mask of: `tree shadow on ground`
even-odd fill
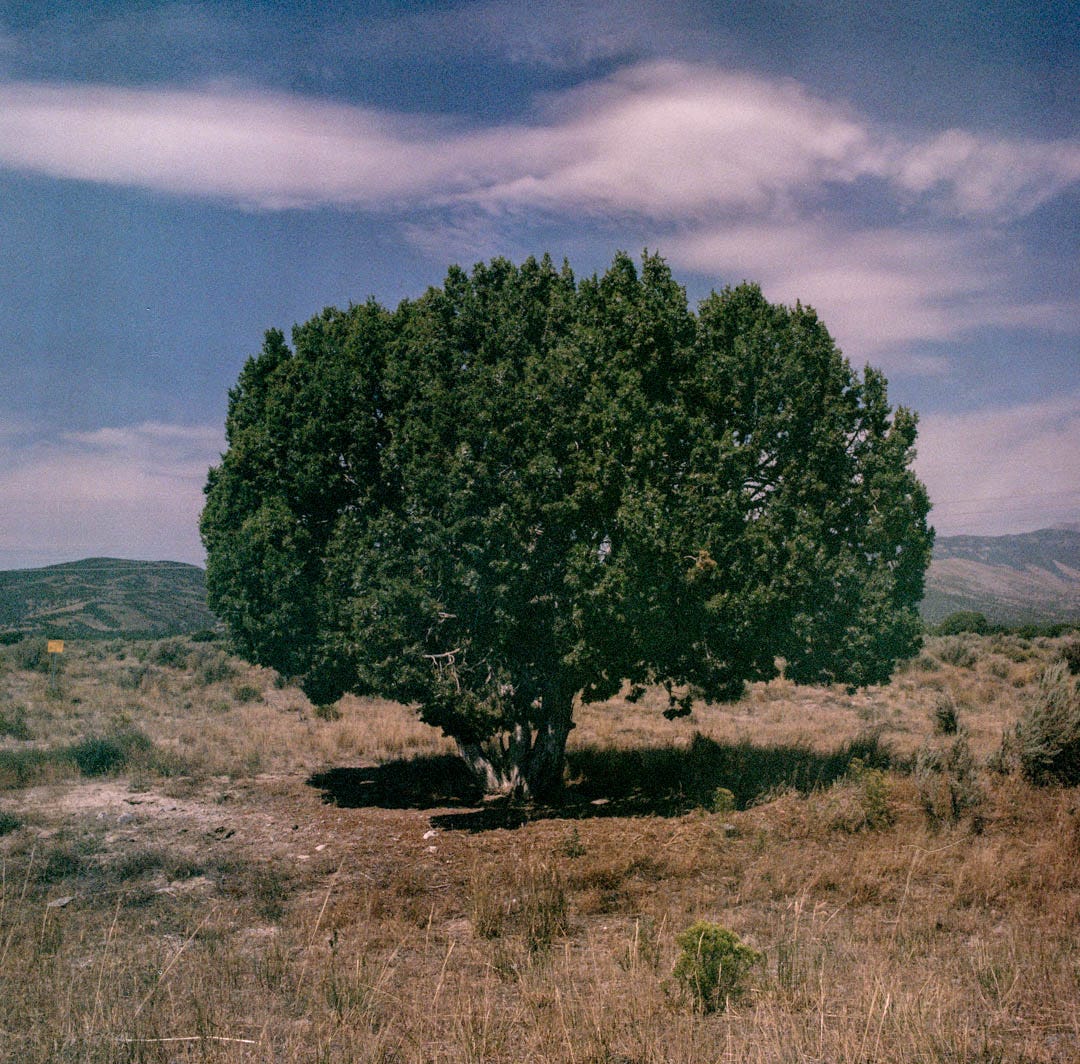
[[[567,751],[568,783],[551,802],[524,803],[502,798],[485,800],[462,762],[452,755],[426,756],[392,762],[373,768],[338,768],[310,776],[308,784],[323,791],[323,802],[351,808],[365,807],[434,810],[430,823],[442,829],[476,831],[518,827],[533,820],[628,816],[679,816],[695,808],[715,808],[719,788],[731,792],[735,808],[742,809],[790,789],[803,793],[825,787],[846,775],[856,758],[867,768],[889,768],[894,760],[875,734],[857,738],[827,754],[800,746],[721,743],[697,734],[687,747],[663,746],[625,749],[587,746]]]

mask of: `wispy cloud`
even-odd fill
[[[651,62],[626,67],[614,75],[544,99],[529,122],[464,128],[442,121],[291,96],[213,89],[125,89],[99,86],[14,83],[0,85],[0,165],[61,176],[222,199],[265,209],[325,204],[379,206],[457,202],[639,212],[653,218],[677,218],[720,210],[767,210],[814,198],[824,187],[872,178],[902,194],[931,197],[941,210],[971,214],[1027,211],[1080,179],[1080,142],[1009,142],[953,131],[925,141],[900,142],[845,106],[815,97],[794,83],[726,72],[706,64]]]
[[[709,274],[760,278],[773,298],[814,303],[854,359],[886,357],[914,342],[951,340],[977,328],[1005,325],[1064,331],[1075,329],[1077,305],[1022,294],[1018,268],[997,247],[1002,226],[1080,183],[1080,141],[1006,140],[955,129],[920,138],[877,128],[854,108],[813,95],[794,82],[723,70],[710,63],[639,62],[570,90],[539,98],[527,121],[474,124],[220,87],[135,89],[67,84],[0,83],[0,167],[220,200],[260,211],[328,205],[382,212],[415,240],[438,246],[440,225],[472,233],[470,246],[487,247],[504,226],[520,227],[521,217],[631,219],[675,262]],[[844,202],[868,194],[876,206],[872,225]],[[499,18],[500,3],[470,9],[473,17]],[[907,359],[906,369],[939,371],[941,362]]]
[[[17,442],[7,445],[0,466],[0,557],[8,568],[102,554],[144,557],[149,543],[157,556],[201,563],[202,553],[197,527],[207,469],[224,450],[225,441],[220,427],[148,424],[68,434],[56,440],[20,446]]]
[[[1025,215],[1080,180],[1080,141],[1044,142],[982,138],[955,128],[897,154],[896,178],[901,187],[920,193],[943,191],[949,207],[960,214],[972,216],[993,215],[1016,217]]]
[[[814,306],[844,344],[862,355],[874,354],[886,363],[912,341],[947,341],[979,326],[1024,326],[1063,332],[1075,327],[1076,308],[1061,303],[1028,301],[1009,290],[1008,270],[985,231],[947,234],[925,229],[871,228],[855,232],[838,225],[794,219],[786,223],[774,222],[729,226],[702,226],[690,235],[675,236],[666,245],[672,261],[705,273],[760,280],[770,297],[792,303],[797,299]],[[916,372],[933,372],[947,368],[941,360],[914,360],[906,354],[902,366]]]
[[[1065,521],[1075,521],[1080,501],[1080,392],[1040,402],[954,414],[939,413],[921,419],[916,467],[936,505],[930,518],[940,533],[1000,534],[1049,526]]]

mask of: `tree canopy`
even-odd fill
[[[646,254],[639,266],[621,253],[603,276],[579,280],[547,258],[450,268],[443,285],[390,311],[374,302],[326,311],[293,330],[292,347],[273,329],[230,393],[226,453],[209,474],[202,523],[209,599],[244,655],[298,680],[316,703],[330,702],[345,692],[374,693],[416,704],[421,718],[451,735],[486,788],[536,794],[558,783],[575,699],[605,700],[625,683],[667,685],[671,714],[688,711],[690,692],[711,700],[736,698],[746,681],[775,677],[778,657],[795,682],[881,683],[919,645],[918,605],[932,541],[927,494],[911,470],[917,418],[903,407],[891,410],[880,372],[854,373],[812,308],[771,305],[752,283],[712,293],[694,313],[661,257]]]

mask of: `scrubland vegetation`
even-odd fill
[[[35,639],[0,648],[0,1059],[22,1062],[568,1061],[576,1064],[727,1061],[1074,1061],[1080,1058],[1080,711],[1075,633],[1052,638],[963,633],[936,637],[885,686],[855,692],[772,680],[730,705],[695,705],[690,718],[665,721],[666,690],[577,709],[564,798],[551,807],[482,800],[441,736],[398,704],[347,697],[332,710],[317,709],[270,671],[244,665],[212,637],[69,645],[57,677]]]

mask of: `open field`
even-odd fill
[[[338,715],[317,713],[296,690],[227,656],[216,642],[70,643],[57,681],[31,642],[0,649],[0,1059],[15,1062],[146,1062],[555,1061],[579,1064],[670,1062],[1069,1062],[1080,1059],[1080,790],[1036,787],[987,765],[1034,695],[1038,675],[1071,638],[938,637],[886,687],[855,693],[772,682],[731,706],[697,706],[691,719],[664,721],[660,694],[581,709],[571,741],[568,796],[559,808],[523,809],[478,800],[442,738],[395,704],[346,698]],[[725,1011],[699,1012],[673,975],[677,935],[699,919],[723,924],[764,956]]]

